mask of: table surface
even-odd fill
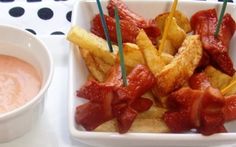
[[[17,26],[21,28],[26,29],[36,34],[46,45],[50,50],[53,56],[55,66],[55,70],[53,79],[48,91],[47,97],[45,103],[45,107],[44,112],[40,120],[33,129],[23,136],[17,139],[7,143],[1,144],[0,143],[0,147],[69,147],[73,147],[77,146],[82,147],[90,147],[77,141],[76,142],[72,140],[69,134],[67,118],[67,104],[68,62],[69,42],[65,39],[65,35],[68,30],[70,26],[71,11],[72,11],[74,0],[63,1],[57,0],[9,0],[9,2],[5,2],[8,0],[0,0],[0,24],[7,24]],[[19,12],[19,7],[24,9],[22,16],[14,16],[15,11]],[[46,8],[47,15],[40,17],[40,11],[42,8]],[[12,8],[18,7],[17,10]],[[210,1],[216,1],[214,0],[207,0]]]

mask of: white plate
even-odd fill
[[[99,146],[167,146],[205,146],[212,145],[229,144],[236,143],[236,123],[232,122],[226,125],[229,133],[223,133],[212,135],[207,137],[200,134],[183,134],[161,133],[127,133],[123,135],[116,133],[90,132],[84,131],[81,126],[77,126],[74,120],[74,115],[76,106],[83,103],[84,100],[76,98],[76,90],[80,88],[85,82],[87,78],[87,70],[83,61],[81,57],[77,60],[73,50],[74,46],[71,44],[71,50],[69,60],[69,126],[70,132],[73,138],[80,141],[90,145]],[[153,18],[157,15],[166,11],[169,11],[172,1],[162,0],[157,1],[153,0],[134,0],[130,1],[126,1],[129,8],[147,18]],[[77,2],[74,7],[73,11],[72,22],[73,25],[78,25],[88,30],[89,30],[90,26],[90,22],[94,15],[98,13],[97,7],[95,1],[82,0]],[[219,14],[221,3],[198,1],[179,1],[177,9],[180,10],[190,18],[191,15],[199,10],[202,10],[212,8],[216,8]],[[226,11],[230,13],[236,21],[236,5],[230,3],[227,7]],[[234,60],[234,64],[236,62],[235,50],[234,52],[232,48],[236,48],[236,34],[231,42],[231,56]],[[102,2],[104,13],[107,13],[106,9],[107,1]]]

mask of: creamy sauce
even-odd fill
[[[0,114],[3,113],[8,112],[23,105],[30,100],[35,96],[36,96],[40,89],[41,85],[41,79],[39,74],[35,68],[31,65],[28,63],[20,59],[11,56],[1,55],[0,56]]]

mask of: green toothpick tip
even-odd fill
[[[107,25],[105,20],[104,15],[100,1],[101,0],[96,0],[99,11],[100,16],[102,24],[106,39],[108,44],[109,50],[111,52],[113,52],[113,50],[110,37]]]
[[[119,50],[120,62],[121,69],[122,73],[122,77],[124,86],[128,86],[127,85],[126,71],[124,61],[123,46],[122,41],[122,36],[120,28],[120,20],[118,14],[118,10],[116,6],[115,8],[115,12],[116,28],[116,32],[118,43]]]
[[[215,37],[217,37],[219,33],[221,24],[223,19],[224,14],[226,9],[227,3],[228,0],[224,0],[221,11],[218,21],[215,33],[214,34]]]

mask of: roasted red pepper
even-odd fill
[[[195,89],[187,88],[183,88],[170,94],[167,100],[167,105],[169,109],[164,115],[164,120],[172,132],[181,132],[190,131],[191,129],[195,129],[204,135],[210,135],[216,133],[222,132],[226,132],[226,129],[224,127],[225,118],[223,109],[225,105],[225,100],[224,98],[218,89],[212,88],[209,82],[206,77],[203,73],[198,73],[190,78],[190,86]]]
[[[135,13],[129,9],[125,3],[121,0],[110,0],[107,6],[108,11],[109,15],[110,16],[114,17],[114,13],[115,7],[116,6],[118,10],[120,19],[125,20],[136,25],[138,28],[143,29],[144,29],[148,36],[152,41],[155,45],[156,43],[156,38],[160,35],[160,31],[157,27],[154,20],[147,20],[143,17]]]
[[[136,37],[138,34],[140,29],[135,25],[134,24],[129,22],[125,20],[120,20],[120,24],[122,37],[122,41],[124,42],[128,42],[135,43],[136,39]],[[100,15],[98,13],[93,19],[91,23],[91,32],[95,34],[100,37],[104,38],[105,40],[105,36],[103,28],[101,21]],[[116,31],[115,19],[109,16],[105,15],[105,19],[108,29],[110,37],[112,42],[117,42]]]
[[[152,101],[148,99],[141,97],[144,93],[153,87],[155,83],[155,79],[154,75],[150,72],[148,68],[143,65],[137,65],[131,72],[127,77],[128,83],[127,87],[123,87],[119,83],[120,71],[116,65],[110,73],[115,77],[113,78],[109,76],[105,83],[99,83],[95,81],[88,81],[81,89],[77,91],[77,96],[85,98],[91,101],[81,105],[76,108],[76,116],[75,118],[77,123],[82,125],[86,130],[92,130],[101,124],[113,118],[116,118],[118,123],[118,129],[120,133],[124,133],[128,131],[132,124],[138,113],[143,112],[149,109],[152,105]],[[116,84],[111,84],[110,81],[116,81]]]
[[[201,73],[194,73],[190,78],[188,82],[190,87],[193,89],[201,90],[205,90],[207,87],[211,86],[210,82],[209,82],[208,78],[205,74],[204,72],[199,72]]]
[[[171,93],[168,97],[167,102],[168,110],[164,115],[164,120],[168,127],[170,128],[171,132],[176,132],[174,133],[188,131],[193,128],[195,128],[196,124],[199,124],[199,117],[198,119],[199,113],[198,115],[199,109],[199,98],[201,98],[202,92],[197,90],[193,90],[189,88],[181,88],[181,89],[175,92]]]
[[[121,0],[110,0],[107,6],[108,11],[109,15],[109,16],[113,17],[115,16],[114,9],[115,11],[115,6],[117,7],[120,19],[126,20],[136,25],[140,28],[144,28],[149,26],[150,25],[150,21],[145,20],[143,17],[135,13],[129,9],[125,3]]]
[[[226,130],[224,127],[225,117],[224,119],[223,109],[225,102],[225,100],[223,96],[219,90],[211,87],[209,87],[204,91],[203,98],[201,104],[202,104],[200,112],[200,126],[198,129],[198,131],[205,135],[210,135],[215,133],[226,132]]]
[[[110,0],[108,5],[107,7],[109,15],[109,16],[105,15],[105,19],[107,24],[110,37],[113,42],[117,42],[116,33],[115,22],[114,15],[115,5],[118,9],[120,19],[121,31],[123,42],[128,42],[135,43],[136,41],[136,37],[141,29],[144,29],[150,39],[153,43],[154,44],[156,44],[157,37],[160,35],[160,31],[157,27],[154,20],[145,20],[143,17],[136,14],[130,10],[128,8],[124,2],[120,0]],[[105,39],[105,35],[103,29],[99,14],[93,18],[91,26],[91,32]]]
[[[217,20],[218,22],[216,11],[215,9],[208,9],[210,10],[206,10],[200,11],[194,14],[191,18],[191,25],[193,30],[195,34],[199,34],[201,38],[201,40],[203,44],[204,51],[209,55],[211,64],[218,68],[223,72],[231,76],[235,73],[235,69],[233,68],[233,64],[228,54],[229,44],[230,41],[235,31],[236,24],[232,17],[228,14],[226,14],[223,18],[223,20],[220,29],[219,35],[216,38],[214,35],[216,28]]]
[[[225,105],[223,110],[225,118],[226,121],[230,121],[236,119],[236,95],[232,95],[230,96],[226,96],[225,99]]]

